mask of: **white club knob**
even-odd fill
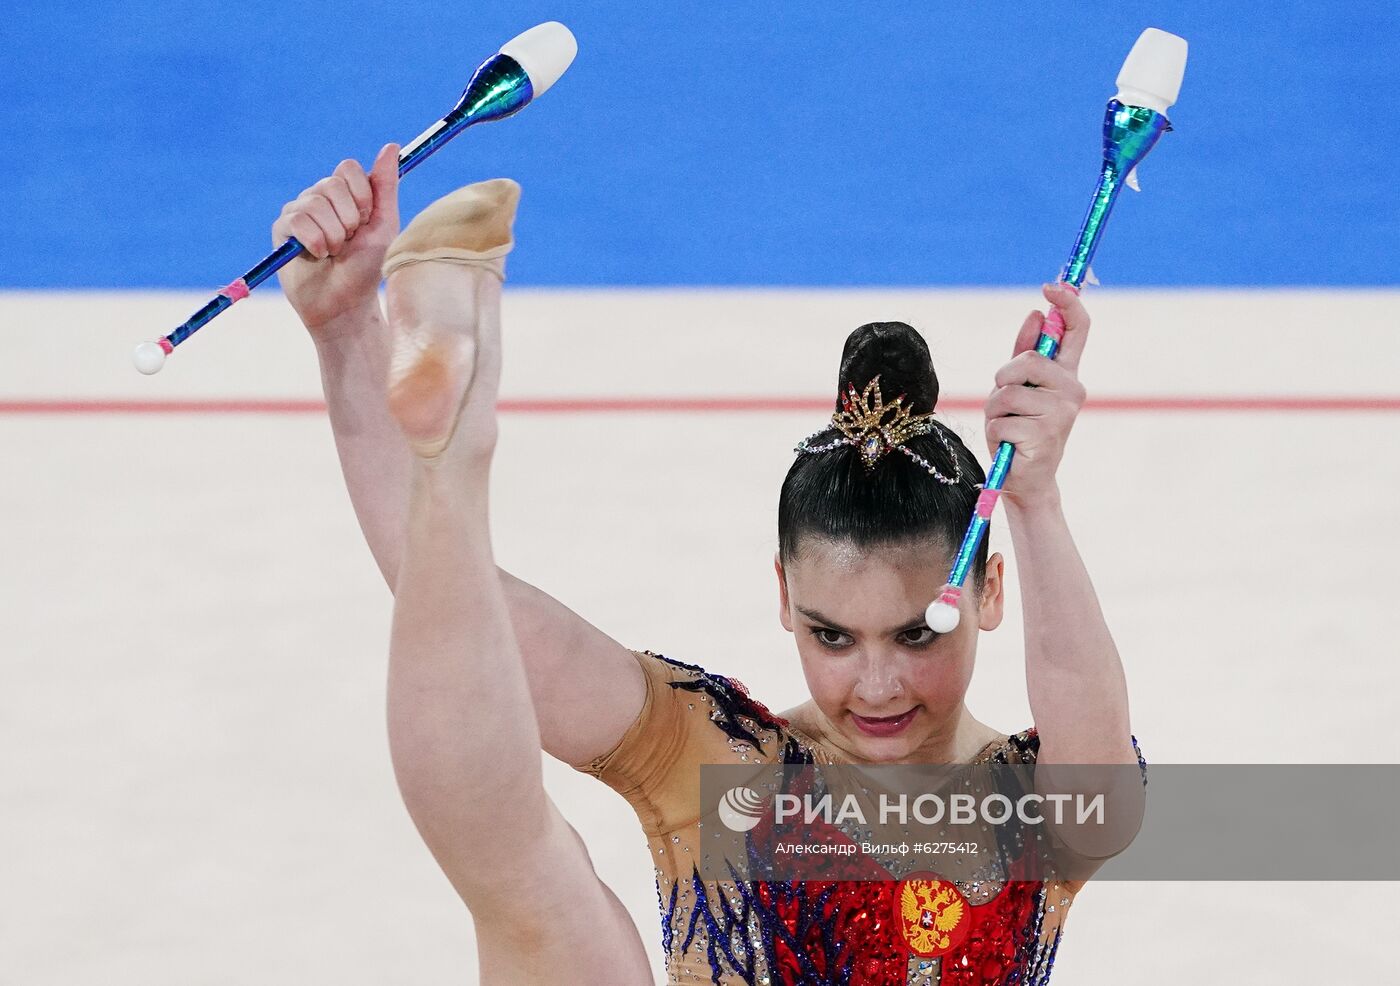
[[[958,626],[960,618],[960,613],[958,608],[940,600],[935,600],[928,608],[926,612],[926,623],[934,632],[942,634],[950,632]]]
[[[145,342],[138,345],[133,352],[132,357],[136,369],[143,374],[152,375],[160,371],[164,364],[167,355],[160,345],[154,342]]]

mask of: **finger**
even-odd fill
[[[1000,368],[994,380],[998,386],[1017,384],[1060,392],[1074,393],[1083,389],[1074,371],[1035,351],[1030,351],[1015,358]]]
[[[345,181],[359,214],[359,224],[367,223],[372,213],[373,193],[367,176],[361,165],[353,159],[347,159],[339,163],[333,174]]]
[[[290,229],[288,222],[291,216],[299,214],[306,197],[311,193],[311,189],[307,188],[298,197],[284,204],[278,218],[273,224],[271,232],[274,246],[280,246],[288,238],[295,235]],[[302,246],[308,246],[304,242]]]
[[[1038,311],[1032,311],[1026,318],[1019,330],[1013,349],[1012,357],[1016,356],[1023,352],[1035,349],[1039,339],[1045,319],[1044,315]]]
[[[275,239],[279,244],[289,236],[295,237],[302,245],[306,253],[317,259],[324,259],[328,254],[328,247],[325,235],[318,224],[304,212],[298,211],[283,217],[274,226]],[[279,228],[283,234],[280,239],[276,239]]]
[[[271,228],[271,236],[274,247],[279,246],[294,234],[289,227],[289,221],[290,217],[287,211],[285,210],[273,224]]]
[[[1063,385],[1067,381],[1075,378],[1072,371],[1038,352],[1031,350],[1020,354],[999,368],[994,377],[994,382],[997,387],[1016,385],[1027,385],[1039,387]]]
[[[352,196],[347,181],[337,176],[332,176],[319,182],[314,187],[315,191],[329,201],[344,231],[346,239],[350,238],[361,222],[360,211]]]
[[[984,408],[988,419],[1010,415],[1032,417],[1047,415],[1055,411],[1060,401],[1053,391],[1014,385],[996,388],[989,397]]]
[[[1059,313],[1063,323],[1063,333],[1056,360],[1073,371],[1077,370],[1086,341],[1090,325],[1090,318],[1075,289],[1062,282],[1042,286],[1043,294]]]
[[[338,254],[346,239],[346,231],[339,217],[328,199],[319,194],[313,194],[304,200],[301,211],[315,221],[324,234],[328,255],[333,256]]]
[[[1021,445],[1033,438],[1039,426],[1033,421],[1023,417],[1009,416],[993,418],[987,422],[986,433],[989,444],[993,449],[1004,441],[1015,445]]]
[[[373,191],[374,205],[370,224],[376,226],[384,222],[397,229],[399,222],[397,193],[399,180],[398,169],[398,157],[400,150],[398,144],[390,143],[382,148],[373,163],[368,179]]]

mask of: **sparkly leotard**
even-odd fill
[[[1066,883],[1011,881],[959,886],[970,906],[971,930],[956,949],[931,960],[911,954],[892,922],[894,881],[754,883],[702,880],[697,866],[700,843],[700,764],[771,763],[828,764],[846,761],[748,696],[745,688],[732,679],[646,651],[632,651],[646,676],[646,699],[641,713],[613,751],[575,768],[599,778],[623,795],[635,809],[650,844],[655,869],[668,983],[761,986],[963,986],[989,984],[1031,986],[1048,982],[1060,936],[1060,924],[1078,886]],[[1040,743],[1033,729],[988,744],[974,762],[1033,763]]]

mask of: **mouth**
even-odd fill
[[[917,706],[898,716],[880,717],[868,717],[851,713],[851,718],[860,730],[870,736],[883,737],[890,737],[898,734],[908,727],[918,710]]]

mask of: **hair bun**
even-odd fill
[[[851,385],[860,394],[874,377],[880,376],[879,388],[884,402],[889,403],[901,394],[906,394],[905,405],[918,415],[934,411],[939,392],[939,385],[928,346],[920,334],[905,322],[875,322],[863,325],[851,332],[845,343],[841,361],[836,410],[841,411],[841,397]]]

